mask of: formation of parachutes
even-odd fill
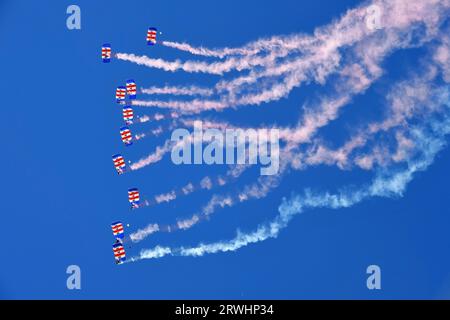
[[[116,241],[113,245],[113,251],[115,259],[118,264],[122,263],[126,260],[126,256],[125,251],[123,246],[124,230],[123,224],[119,221],[112,223],[111,226],[113,234],[116,239]]]
[[[157,41],[158,31],[149,27],[142,36],[142,43],[151,46],[156,44],[203,57],[199,59],[171,61],[128,53],[112,52],[111,43],[102,45],[101,58],[106,65],[114,59],[168,72],[200,73],[219,76],[214,85],[198,86],[194,84],[154,86],[137,90],[135,81],[126,77],[119,87],[111,89],[124,121],[118,128],[123,143],[128,147],[149,134],[168,133],[178,126],[194,127],[194,132],[179,144],[168,138],[152,152],[134,162],[126,161],[121,153],[111,156],[118,175],[157,163],[174,150],[196,142],[195,128],[202,134],[203,129],[215,128],[219,131],[246,131],[258,134],[258,151],[261,132],[266,138],[273,129],[275,142],[264,146],[266,157],[270,153],[270,165],[274,164],[275,174],[262,174],[251,182],[223,192],[213,194],[203,206],[188,216],[178,217],[175,222],[150,223],[140,229],[126,233],[121,221],[114,222],[111,226],[115,240],[113,250],[116,263],[133,262],[145,259],[159,259],[166,256],[194,257],[225,252],[233,252],[250,245],[276,238],[295,216],[314,209],[339,209],[349,208],[367,199],[385,197],[401,197],[416,174],[426,170],[445,147],[450,130],[449,88],[450,52],[449,30],[450,4],[445,1],[419,0],[373,1],[384,8],[383,28],[369,28],[367,21],[370,1],[352,9],[336,21],[316,28],[313,33],[263,38],[241,46],[213,49],[192,46],[188,43]],[[272,204],[273,218],[259,223],[255,229],[244,231],[236,228],[236,236],[223,240],[180,246],[160,245],[144,249],[126,260],[125,243],[137,243],[156,233],[188,230],[199,223],[208,220],[218,210],[234,207],[250,200],[260,200],[279,187],[288,176],[323,166],[332,166],[344,172],[353,172],[341,178],[355,178],[358,182],[351,181],[342,186],[332,186],[333,191],[312,191],[316,186],[303,188],[294,175],[289,182],[303,190],[281,199],[280,205]],[[236,182],[253,164],[243,140],[242,164],[233,156],[234,163],[226,172],[208,175],[147,199],[136,187],[128,188],[128,199],[131,209],[166,203],[201,190],[206,191]],[[271,125],[256,124],[252,116],[252,124],[240,125],[210,117],[210,113],[271,103],[285,99],[297,88],[311,85],[306,101],[290,108],[297,116],[287,125],[277,125],[279,119],[270,119]],[[414,50],[415,67],[402,77],[382,78],[389,73],[387,59],[400,50]],[[376,109],[350,117],[342,110],[357,104],[355,99],[381,93],[384,100],[373,104]],[[132,134],[132,125],[150,121],[164,123],[146,133]],[[160,110],[141,116],[135,115],[134,107],[151,108]],[[147,95],[166,95],[171,98],[140,99],[140,93]],[[282,113],[279,106],[272,106],[270,115]],[[209,155],[218,154],[218,149],[209,148]],[[359,181],[365,176],[371,181]],[[423,54],[416,54],[418,47]]]
[[[448,1],[419,0],[366,1],[327,25],[319,26],[310,34],[296,34],[259,39],[241,46],[213,49],[192,46],[188,43],[157,41],[158,30],[152,27],[146,30],[145,40],[148,46],[160,45],[213,60],[170,61],[127,53],[113,53],[111,43],[105,43],[101,49],[102,62],[108,64],[114,59],[168,72],[202,73],[221,77],[214,85],[204,87],[195,85],[152,87],[140,90],[138,94],[181,96],[189,98],[137,100],[136,82],[130,78],[116,88],[115,97],[124,118],[119,135],[127,148],[147,134],[132,134],[130,127],[135,123],[178,119],[172,123],[193,127],[198,122],[208,128],[246,130],[263,133],[276,128],[276,149],[269,152],[277,162],[277,174],[260,177],[236,190],[213,195],[206,204],[190,215],[170,224],[151,223],[127,235],[120,220],[111,224],[114,239],[113,252],[117,264],[148,259],[159,259],[166,256],[198,257],[203,255],[237,251],[247,246],[278,237],[295,216],[314,209],[338,210],[351,207],[371,198],[401,197],[417,173],[427,170],[437,156],[447,145],[450,128],[449,88],[450,52],[449,29],[450,5]],[[233,207],[251,199],[261,199],[280,186],[281,182],[289,175],[320,166],[331,166],[352,174],[330,179],[331,184],[354,176],[358,182],[349,181],[343,186],[332,186],[333,191],[314,191],[316,186],[303,188],[294,176],[291,181],[303,190],[282,199],[274,217],[258,224],[256,228],[248,231],[236,229],[236,236],[227,239],[184,246],[159,245],[141,250],[139,255],[126,259],[125,242],[137,243],[155,233],[189,229],[201,221],[207,221],[216,210]],[[289,109],[299,115],[287,126],[254,124],[241,127],[227,121],[217,121],[209,117],[203,120],[203,112],[218,112],[248,106],[258,106],[288,98],[295,89],[305,86],[311,91],[305,102]],[[208,176],[147,199],[134,187],[128,189],[128,200],[132,210],[153,204],[166,203],[199,190],[208,190],[236,181],[250,166],[250,156],[248,161],[231,167],[226,173]],[[157,162],[176,147],[170,139],[152,153],[128,165],[121,153],[111,156],[118,175],[136,170]],[[412,69],[408,71],[409,62],[401,68],[407,75],[387,72],[393,61],[386,61],[398,51],[414,50],[408,62],[415,61]],[[385,97],[370,105],[369,111],[356,110],[357,117],[341,111],[359,103],[357,98],[371,99],[380,93]],[[373,4],[383,13],[380,28],[368,24]],[[132,106],[164,109],[169,112],[156,112],[140,117],[134,114]],[[150,132],[168,132],[170,128],[159,127]],[[268,115],[282,113],[278,107]],[[187,141],[195,141],[195,131]],[[340,119],[345,113],[349,119]],[[392,79],[382,78],[389,74]]]
[[[134,113],[130,101],[137,98],[137,89],[136,82],[132,79],[127,79],[124,85],[116,87],[115,98],[117,103],[124,106],[122,110],[122,115],[125,125],[119,129],[121,139],[125,146],[131,146],[133,143],[133,136],[129,127],[133,123]],[[125,232],[123,223],[121,221],[117,221],[110,224],[115,241],[112,247],[116,264],[123,264],[126,260],[126,255],[124,245]],[[120,154],[115,154],[112,157],[114,167],[119,176],[127,171],[127,166],[124,157]],[[140,207],[140,194],[138,188],[130,188],[128,191],[128,200],[132,210]],[[110,63],[112,56],[111,44],[107,43],[102,45],[101,56],[103,63]],[[150,27],[147,32],[146,40],[148,45],[156,45],[157,29],[153,27]]]

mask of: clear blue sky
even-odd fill
[[[345,210],[315,210],[297,217],[278,238],[247,247],[234,253],[224,253],[197,258],[169,257],[118,266],[114,264],[111,247],[113,240],[109,226],[112,221],[120,220],[131,224],[133,230],[152,222],[170,222],[194,212],[209,199],[211,192],[200,192],[170,204],[131,212],[126,197],[127,188],[137,186],[147,195],[166,191],[209,173],[224,172],[225,168],[191,167],[174,167],[168,159],[139,171],[118,177],[112,167],[111,154],[122,153],[128,159],[137,160],[160,144],[163,138],[148,138],[125,150],[119,138],[118,129],[122,125],[120,109],[114,101],[114,88],[132,77],[142,86],[194,83],[207,84],[218,79],[214,76],[164,72],[117,61],[105,66],[99,61],[101,43],[110,42],[116,50],[172,59],[188,59],[193,57],[168,48],[145,46],[145,36],[148,26],[158,26],[164,40],[183,41],[210,47],[238,46],[261,37],[302,32],[308,33],[318,26],[326,24],[359,2],[322,0],[310,1],[281,0],[275,1],[195,1],[18,1],[0,0],[0,55],[3,121],[1,192],[0,210],[3,234],[3,252],[0,267],[0,298],[60,298],[64,299],[91,298],[205,299],[224,298],[450,298],[450,216],[447,181],[450,176],[450,149],[443,151],[428,171],[419,174],[409,186],[405,197],[398,199],[374,199]],[[252,230],[258,223],[274,216],[282,198],[305,187],[324,188],[346,184],[348,177],[334,168],[319,167],[291,175],[266,199],[253,201],[219,212],[210,220],[186,232],[156,235],[127,250],[131,255],[157,244],[188,245],[231,238],[237,229]],[[288,98],[268,106],[265,114],[252,107],[229,116],[236,121],[268,120],[276,114],[281,124],[292,118],[288,111],[294,111],[309,97],[308,87],[295,90]],[[381,265],[383,290],[375,292],[367,290],[365,269],[370,264]],[[66,267],[72,264],[80,265],[82,272],[82,291],[66,290]],[[82,12],[82,31],[66,29],[66,7],[71,4],[79,5]],[[405,61],[414,61],[416,52],[395,55],[387,61],[389,72],[383,79],[396,76]],[[379,102],[374,96],[375,89],[353,103],[369,106]],[[365,178],[365,174],[355,172],[356,180]],[[252,181],[253,176],[244,176],[243,183]]]

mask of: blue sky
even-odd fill
[[[278,238],[252,245],[235,252],[197,257],[170,257],[115,266],[111,250],[113,239],[109,225],[117,219],[130,224],[131,232],[151,222],[169,223],[194,212],[219,190],[199,192],[166,205],[130,211],[126,194],[128,187],[139,187],[142,193],[149,196],[180,186],[205,175],[225,172],[225,166],[174,166],[168,157],[156,164],[119,177],[112,168],[111,155],[121,153],[128,159],[137,160],[160,145],[164,138],[147,138],[126,149],[120,141],[118,130],[122,124],[120,108],[114,101],[114,87],[133,77],[140,86],[191,83],[209,85],[218,80],[219,76],[165,72],[119,61],[106,65],[101,63],[99,53],[101,43],[110,42],[115,50],[168,59],[197,59],[187,54],[160,46],[146,47],[145,38],[147,26],[158,26],[163,40],[182,41],[209,47],[236,46],[267,36],[311,32],[317,27],[328,23],[359,3],[355,1],[265,1],[263,7],[258,1],[194,1],[131,1],[126,4],[120,1],[34,2],[1,0],[0,5],[0,54],[4,111],[2,152],[3,162],[0,209],[4,235],[4,251],[0,268],[0,298],[121,299],[199,299],[234,298],[239,299],[360,298],[367,299],[394,298],[450,298],[450,237],[448,230],[450,211],[447,205],[450,152],[447,148],[439,154],[429,169],[416,175],[402,198],[373,198],[345,210],[316,209],[296,217]],[[276,215],[282,198],[308,187],[323,190],[368,180],[366,171],[342,172],[333,167],[319,166],[289,175],[268,197],[219,211],[209,220],[187,231],[153,236],[126,250],[130,256],[159,244],[178,246],[233,238],[237,229],[248,230]],[[372,117],[384,99],[378,94],[393,81],[409,71],[423,52],[421,48],[396,52],[385,61],[387,73],[363,96],[356,98],[343,113],[343,118],[323,132],[339,141],[342,130],[361,117]],[[275,118],[281,126],[299,115],[300,105],[312,99],[318,88],[312,84],[294,90],[288,98],[259,107],[244,108],[239,112],[224,112],[223,116],[236,123],[267,123]],[[366,267],[373,263],[382,267],[382,291],[369,291],[366,287]],[[82,275],[82,290],[66,289],[66,267],[72,264],[80,265]],[[82,30],[66,29],[66,9],[72,3],[81,7]],[[254,167],[238,184],[225,187],[225,193],[253,181],[258,171]],[[138,124],[135,130],[144,131],[152,125]]]

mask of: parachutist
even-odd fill
[[[128,126],[125,126],[120,128],[120,133],[122,141],[126,146],[131,146],[133,143],[133,137],[130,130]]]
[[[157,29],[153,27],[150,27],[148,30],[147,34],[147,38],[146,38],[148,46],[149,45],[155,45],[157,41],[156,42]]]
[[[104,44],[102,47],[101,55],[103,63],[109,63],[111,59],[111,45],[109,44]]]
[[[113,163],[116,170],[119,175],[123,174],[125,172],[126,164],[125,166],[125,161],[122,155],[121,154],[117,154],[112,156]]]

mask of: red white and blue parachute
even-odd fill
[[[124,236],[124,229],[123,224],[119,221],[112,223],[111,226],[113,234],[117,239],[122,239]]]
[[[129,146],[133,144],[132,139],[132,135],[130,130],[127,126],[123,126],[125,127],[120,128],[120,133],[122,141],[126,146]]]
[[[123,104],[125,103],[126,93],[126,87],[122,86],[118,86],[116,90],[116,99],[117,103]]]
[[[129,125],[133,123],[134,113],[132,108],[128,106],[127,106],[123,108],[123,119],[126,124]]]
[[[125,262],[126,258],[125,251],[123,245],[120,241],[119,241],[114,244],[113,245],[113,251],[116,263],[119,264]]]
[[[153,27],[151,27],[148,29],[147,36],[147,44],[150,45],[155,45],[157,41],[156,40],[157,33],[157,29]]]
[[[109,63],[111,59],[111,45],[109,44],[104,44],[102,47],[102,49],[101,54],[103,63]]]
[[[119,175],[124,173],[125,172],[125,168],[126,166],[125,161],[122,155],[118,154],[112,156],[113,163],[116,170]]]
[[[132,188],[128,190],[128,199],[131,205],[132,209],[139,208],[140,198],[139,190],[136,188]]]
[[[136,84],[134,80],[131,79],[126,81],[126,91],[129,98],[130,99],[136,99],[136,95],[137,89]]]

